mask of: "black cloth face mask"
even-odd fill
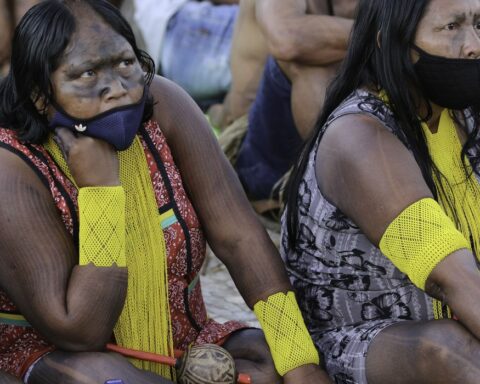
[[[432,102],[444,108],[455,110],[460,110],[475,106],[480,106],[480,59],[453,59],[432,55],[415,46],[414,47],[420,57],[417,63],[414,64],[414,68],[427,98]]]
[[[136,103],[109,110],[89,119],[78,119],[71,116],[66,112],[56,103],[52,101],[52,104],[56,110],[52,120],[49,124],[50,129],[54,129],[57,127],[64,127],[74,132],[101,139],[109,143],[114,146],[116,150],[124,150],[130,147],[134,140],[138,130],[141,125],[148,93],[148,87],[145,87],[143,95],[140,101]]]

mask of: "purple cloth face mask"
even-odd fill
[[[74,132],[83,134],[92,137],[104,140],[112,145],[119,151],[127,149],[132,144],[135,137],[142,122],[146,100],[148,93],[148,88],[145,88],[142,98],[138,103],[115,108],[88,119],[78,119],[68,115],[57,103],[53,104],[56,110],[52,120],[49,124],[49,128],[53,130],[58,127],[64,127]]]

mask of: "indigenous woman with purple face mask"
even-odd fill
[[[315,131],[305,148],[290,181],[291,190],[283,220],[282,252],[310,332],[318,349],[323,353],[328,374],[338,383],[377,384],[450,383],[475,384],[480,377],[480,183],[480,0],[361,0],[346,59],[327,93],[326,102]]]
[[[169,367],[148,361],[131,359],[105,351],[106,343],[114,343],[138,357],[151,353],[173,358],[176,350],[185,351],[192,345],[209,343],[220,344],[233,356],[237,370],[250,375],[253,383],[283,383],[330,382],[319,366],[319,356],[308,333],[278,252],[252,211],[233,170],[224,157],[201,112],[181,89],[163,78],[154,78],[153,60],[137,48],[131,29],[116,9],[103,0],[47,0],[31,9],[17,27],[13,42],[10,74],[0,83],[0,266],[0,382],[16,382],[16,377],[29,384],[120,383],[170,383],[176,381],[176,373]],[[235,321],[220,324],[207,317],[198,275],[205,256],[206,240],[226,265],[248,305],[254,309],[266,334]],[[204,380],[183,382],[233,383],[236,376],[222,377],[214,355],[209,355],[198,364]]]

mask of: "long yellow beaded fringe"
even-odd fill
[[[425,136],[431,159],[443,176],[440,180],[437,175],[433,175],[434,182],[437,188],[438,202],[448,216],[455,224],[457,228],[472,244],[474,254],[480,260],[476,253],[480,251],[480,230],[479,226],[480,210],[480,186],[469,162],[462,162],[462,147],[454,121],[449,110],[445,109],[441,115],[437,132],[433,134],[426,123],[422,122],[422,128]],[[453,316],[447,307],[447,316],[443,315],[442,303],[433,298],[433,312],[436,319]],[[380,99],[388,104],[390,99],[383,89],[379,94]]]
[[[169,306],[165,240],[161,227],[157,204],[143,148],[137,136],[135,141],[127,150],[118,152],[120,164],[120,179],[126,195],[126,257],[128,272],[128,289],[124,308],[114,329],[114,333],[117,343],[123,347],[165,355],[173,356],[173,344]],[[133,360],[133,364],[139,368],[151,371],[169,379],[174,379],[174,373],[169,367],[155,363]],[[59,148],[51,136],[45,146],[67,177],[74,182],[67,165]]]
[[[422,126],[431,158],[443,177],[439,178],[434,174],[434,181],[437,188],[438,201],[446,213],[455,224],[458,229],[472,245],[474,252],[478,252],[480,248],[480,186],[468,160],[466,162],[466,168],[461,159],[462,145],[458,136],[457,130],[450,111],[444,110],[441,115],[437,133],[432,133],[425,122]],[[435,314],[438,319],[442,317],[438,303],[434,302]]]

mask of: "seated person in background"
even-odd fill
[[[231,76],[229,67],[231,43],[235,21],[238,9],[238,0],[221,0],[205,1],[183,0],[135,0],[135,21],[143,35],[148,52],[153,58],[161,74],[184,88],[193,98],[199,102],[217,98],[223,98],[230,86]]]
[[[313,135],[306,145],[291,180],[291,188],[283,224],[282,252],[309,329],[319,350],[323,353],[328,374],[336,383],[375,384],[424,384],[429,383],[478,384],[480,376],[480,275],[478,269],[480,250],[480,96],[477,85],[480,80],[480,2],[468,0],[361,0],[346,59],[328,91],[323,111]]]
[[[10,46],[11,40],[13,33],[13,29],[18,22],[28,9],[39,2],[41,0],[0,0],[0,78],[5,75],[8,71],[11,47]]]
[[[7,65],[10,55],[10,51],[11,35],[12,31],[11,22],[12,22],[9,8],[6,0],[0,0],[0,78],[4,76],[8,71]]]
[[[318,112],[323,104],[326,86],[332,78],[340,60],[344,58],[357,0],[287,0],[280,2],[273,0],[257,0],[256,7],[257,19],[266,39],[271,56],[268,58],[255,100],[248,117],[248,130],[241,146],[235,165],[236,170],[247,193],[252,200],[268,199],[272,194],[272,189],[293,164],[303,142],[308,136],[314,125]]]
[[[121,356],[105,352],[105,344],[113,340],[125,348],[172,356],[175,349],[184,350],[192,344],[219,343],[233,355],[239,371],[250,374],[254,383],[328,383],[318,364],[320,359],[304,324],[279,254],[253,213],[231,166],[225,159],[200,110],[184,91],[166,79],[154,78],[154,64],[149,56],[138,49],[131,29],[115,7],[102,0],[46,0],[29,10],[18,26],[12,46],[12,63],[9,74],[0,85],[0,184],[0,370],[32,384],[102,383],[111,379],[121,379],[126,383],[172,383],[170,368],[147,362],[134,361],[135,366]],[[234,321],[220,324],[207,317],[198,276],[205,255],[206,239],[218,258],[224,261],[247,304],[255,310],[266,334]]]
[[[230,56],[230,66],[232,79],[230,88],[223,103],[212,106],[209,111],[209,115],[213,125],[223,130],[236,120],[248,113],[250,107],[255,99],[256,94],[268,53],[268,47],[259,24],[256,17],[256,0],[242,0],[239,4],[239,9],[233,34],[231,51]]]

